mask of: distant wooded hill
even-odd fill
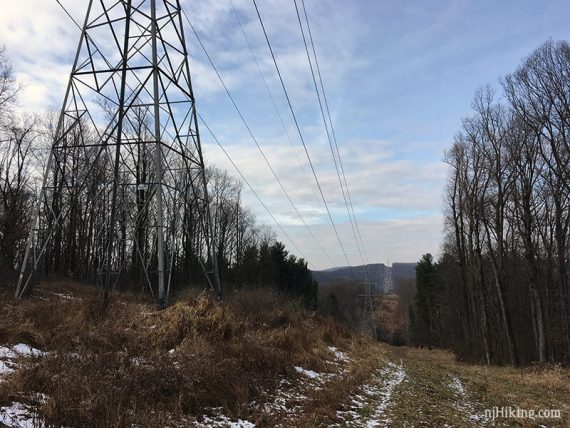
[[[320,285],[325,286],[341,281],[364,283],[365,279],[366,266],[361,265],[349,267],[348,266],[318,271],[312,271],[313,278],[318,281]],[[376,264],[371,264],[367,265],[368,269],[368,278],[373,287],[372,290],[375,293],[385,292],[386,265],[381,263]],[[393,263],[392,268],[392,280],[394,285],[397,289],[397,285],[401,279],[415,278],[415,271],[416,263]]]

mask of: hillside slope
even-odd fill
[[[325,270],[317,271],[312,271],[313,277],[319,284],[325,286],[340,281],[354,281],[358,283],[365,283],[366,273],[369,280],[373,287],[373,291],[379,293],[383,290],[385,278],[386,266],[380,263],[381,264],[370,264],[366,266],[362,265],[349,267],[348,266]]]
[[[342,267],[317,271],[311,271],[314,279],[318,281],[320,285],[326,286],[331,284],[346,281],[364,283],[367,276],[371,284],[373,293],[381,293],[386,291],[386,277],[387,267],[381,263],[376,264],[370,264],[366,266],[362,265],[349,267]],[[417,263],[393,263],[391,269],[393,287],[397,287],[400,281],[408,279],[415,279],[415,268]]]
[[[39,287],[31,299],[13,307],[6,294],[0,302],[0,427],[43,426],[101,427],[106,426],[180,427],[193,426],[273,427],[356,426],[489,426],[494,423],[483,411],[494,407],[509,406],[525,409],[561,409],[562,418],[549,420],[507,419],[498,422],[510,426],[567,426],[570,397],[570,378],[568,370],[556,367],[519,370],[459,364],[449,352],[390,347],[353,334],[329,320],[316,315],[268,291],[238,293],[219,306],[204,295],[182,297],[165,311],[156,312],[151,305],[137,297],[116,296],[106,318],[100,317],[95,304],[97,297],[93,290],[71,284]]]

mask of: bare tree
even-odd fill
[[[0,122],[6,119],[11,107],[15,101],[18,94],[20,92],[21,86],[17,83],[12,65],[8,59],[5,47],[0,47]]]
[[[567,351],[570,355],[570,294],[568,274],[568,235],[570,224],[570,61],[570,46],[566,41],[556,42],[549,40],[533,52],[514,73],[506,76],[503,85],[508,100],[520,121],[538,137],[538,148],[547,170],[543,174],[550,188],[549,193],[553,201],[552,213],[554,217],[554,234],[557,250],[556,258],[559,296],[565,320],[565,326]]]
[[[33,190],[30,185],[31,154],[34,142],[37,137],[36,126],[36,119],[27,117],[18,122],[13,117],[9,125],[5,125],[2,133],[3,141],[0,147],[0,264],[4,271],[9,273],[14,271],[25,243],[29,219],[30,205],[33,199]]]

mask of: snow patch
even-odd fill
[[[29,345],[20,343],[13,346],[12,348],[17,355],[17,356],[26,357],[35,357],[44,356],[45,354],[46,353]]]
[[[10,405],[11,406],[0,407],[0,426],[6,426],[12,428],[44,428],[45,424],[33,407],[21,403],[15,402]],[[35,402],[42,403],[46,401],[47,397],[43,394],[34,394]]]
[[[455,393],[457,395],[463,399],[466,395],[465,389],[461,381],[458,377],[454,376],[452,376],[452,380],[449,386]]]
[[[21,357],[39,357],[45,355],[45,352],[44,352],[26,344],[18,343],[20,344],[12,345],[0,346],[0,382],[3,381],[2,377],[10,374],[17,370],[19,366],[16,360]]]
[[[201,427],[212,427],[221,428],[221,427],[228,428],[226,427],[235,428],[254,428],[255,424],[246,420],[237,419],[237,421],[233,421],[229,418],[221,413],[222,408],[214,408],[210,410],[213,410],[216,415],[214,416],[201,416],[201,422],[196,422],[196,426]]]
[[[39,357],[45,355],[46,353],[29,345],[20,343],[12,346],[0,346],[0,383],[6,382],[5,377],[15,372],[19,367],[17,360],[21,358]],[[8,406],[0,407],[0,426],[5,426],[18,428],[23,427],[44,427],[43,423],[34,411],[30,407],[20,403],[15,402]],[[35,401],[39,401],[44,402],[46,398],[43,394],[34,395]]]
[[[470,400],[463,384],[457,376],[451,374],[451,380],[448,386],[451,389],[455,396],[454,405],[458,412],[462,415],[468,415],[470,421],[478,425],[486,425],[490,423],[490,420],[483,414],[477,412],[474,405]]]
[[[44,352],[26,344],[19,343],[15,345],[9,346],[0,346],[0,359],[14,359],[20,357],[36,357],[45,355]]]
[[[269,414],[273,414],[277,412],[283,412],[287,414],[295,413],[301,409],[301,406],[297,403],[301,403],[307,399],[307,397],[299,391],[292,388],[292,384],[286,379],[282,379],[279,383],[272,401],[265,403],[263,407],[264,413]]]
[[[328,349],[332,352],[335,357],[336,360],[342,362],[348,362],[351,360],[350,359],[347,355],[347,354],[339,350],[335,347],[333,346],[329,346]]]
[[[0,358],[3,359],[11,359],[16,358],[16,354],[15,353],[10,347],[3,346],[1,347],[0,348]]]
[[[321,375],[318,373],[314,371],[305,369],[301,367],[296,366],[294,367],[297,372],[302,374],[312,379],[319,379]]]
[[[61,299],[62,300],[72,301],[76,301],[81,300],[78,298],[73,296],[73,295],[66,293],[62,293],[52,292],[51,294]]]
[[[359,394],[355,395],[351,402],[350,410],[346,411],[337,411],[337,417],[345,421],[348,421],[357,426],[363,426],[370,428],[381,426],[390,426],[391,421],[385,413],[391,402],[392,395],[394,391],[402,382],[406,376],[404,368],[393,363],[389,363],[386,367],[378,370],[372,377],[372,381],[362,386]],[[368,420],[364,421],[358,411],[365,408],[372,408],[372,412]]]
[[[248,421],[244,421],[240,419],[236,421],[232,421],[228,418],[222,415],[220,415],[214,419],[206,416],[204,418],[204,426],[209,427],[224,427],[224,428],[228,427],[235,428],[254,428],[256,425]]]
[[[0,359],[0,376],[13,373],[15,370],[16,364],[9,361],[1,361]]]

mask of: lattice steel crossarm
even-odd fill
[[[136,271],[151,290],[157,288],[159,305],[165,305],[176,262],[174,255],[183,222],[179,221],[180,213],[186,203],[197,203],[207,265],[211,271],[208,281],[220,297],[222,292],[218,273],[208,192],[186,46],[179,1],[159,0],[98,0],[90,0],[38,200],[34,210],[32,226],[16,290],[16,299],[20,299],[33,283],[33,277],[47,257],[57,265],[59,259],[56,251],[66,222],[78,203],[101,215],[89,219],[96,230],[90,242],[95,248],[84,249],[90,256],[88,263],[107,298],[116,283],[125,279],[125,270]]]

